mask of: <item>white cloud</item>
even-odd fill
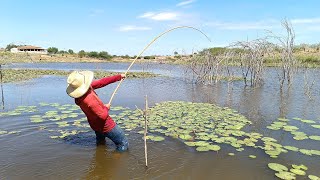
[[[123,32],[132,31],[144,31],[151,30],[151,28],[149,27],[141,26],[127,25],[126,26],[122,26],[118,29]]]
[[[171,12],[164,12],[156,14],[155,15],[151,17],[151,19],[160,21],[171,20],[177,20],[177,19],[179,15],[177,13]]]
[[[151,12],[147,12],[139,16],[139,18],[147,18],[151,17],[155,15],[155,13]]]
[[[186,0],[188,1],[184,1],[177,4],[176,6],[185,6],[190,4],[196,1],[194,0]]]
[[[292,24],[313,24],[320,23],[320,18],[304,18],[302,19],[295,19],[291,20]]]
[[[206,26],[213,27],[218,29],[229,30],[256,30],[271,29],[279,26],[279,22],[278,22],[274,20],[269,20],[267,21],[249,22],[239,22],[235,23],[229,22],[211,22],[205,23]]]
[[[157,21],[167,21],[178,20],[180,15],[179,13],[175,12],[162,12],[158,13],[148,12],[143,14],[137,17],[141,18],[145,18]]]

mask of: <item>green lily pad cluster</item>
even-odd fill
[[[195,149],[199,151],[216,151],[220,150],[220,146],[217,144],[228,144],[240,150],[243,150],[242,146],[249,146],[253,147],[258,140],[256,139],[263,135],[256,133],[247,133],[240,130],[245,126],[252,123],[241,115],[236,113],[234,110],[227,108],[222,108],[211,104],[182,102],[178,101],[179,102],[165,102],[158,104],[150,109],[148,112],[148,128],[150,133],[157,133],[179,139],[187,144],[185,145],[200,147]],[[124,110],[115,117],[116,122],[121,125],[130,130],[143,127],[144,125],[144,121],[139,111]]]
[[[309,137],[306,133],[299,131],[297,131],[299,128],[295,126],[289,125],[288,124],[289,119],[283,118],[278,118],[279,121],[276,121],[269,125],[267,128],[273,130],[283,130],[289,132],[293,135],[293,139],[297,140],[297,141],[309,139],[313,140],[317,140],[320,141],[320,136],[314,135],[309,135]],[[295,120],[299,121],[303,123],[312,124],[311,126],[315,128],[320,128],[320,125],[315,124],[316,122],[312,120],[308,120],[299,118],[292,118]]]
[[[87,132],[90,130],[79,130],[81,131],[77,130],[58,130],[57,133],[58,131],[59,135],[50,136],[50,138],[55,139],[60,138],[62,139],[71,135],[75,135],[81,133]]]
[[[268,166],[271,169],[275,171],[276,171],[275,176],[276,176],[281,179],[286,180],[292,180],[296,179],[296,176],[305,176],[308,169],[305,165],[301,164],[302,165],[298,165],[292,164],[290,170],[285,166],[281,164],[275,163],[269,163]],[[319,177],[312,175],[307,176],[311,179],[313,178],[315,179]]]
[[[22,131],[11,131],[1,130],[0,128],[0,135],[7,135],[14,134],[18,134]]]
[[[245,147],[259,148],[263,150],[272,157],[276,157],[287,150],[277,143],[277,140],[270,137],[265,137],[261,134],[256,132],[246,132],[242,130],[246,125],[250,125],[252,123],[248,119],[229,108],[216,106],[211,104],[203,103],[195,103],[178,101],[174,102],[167,101],[157,104],[148,110],[148,128],[150,133],[157,133],[181,140],[188,146],[195,147],[197,151],[218,151],[222,148],[220,144],[225,144],[236,149],[236,151],[243,151]],[[144,120],[139,110],[133,111],[127,109],[114,116],[113,116],[118,124],[130,131],[136,128],[142,128],[144,125]],[[144,133],[139,131],[138,133]],[[257,145],[263,143],[263,145]]]
[[[4,112],[0,112],[0,117],[3,116],[16,116],[27,113],[32,113],[37,111],[37,106],[18,106],[17,108],[11,111]]]
[[[221,150],[221,145],[228,145],[238,151],[242,151],[246,148],[254,148],[261,149],[272,158],[277,158],[281,153],[285,153],[289,151],[299,152],[306,155],[318,155],[320,151],[316,150],[299,149],[291,146],[283,146],[277,142],[274,138],[264,136],[256,132],[246,132],[242,130],[245,126],[252,124],[249,120],[234,110],[226,107],[220,107],[212,104],[204,103],[195,103],[179,101],[170,101],[157,104],[148,110],[148,131],[149,139],[153,141],[163,141],[165,136],[176,138],[183,142],[188,146],[194,147],[198,151],[217,151]],[[67,131],[77,130],[78,133],[82,130],[90,130],[90,127],[85,116],[78,106],[73,104],[66,104],[62,105],[58,103],[39,103],[40,107],[48,110],[43,114],[35,114],[30,116],[31,122],[36,123],[43,127],[42,123],[49,123],[49,127],[41,128],[51,132],[57,132],[62,128]],[[121,127],[127,131],[136,131],[142,135],[144,132],[140,131],[144,126],[144,120],[140,110],[132,110],[119,106],[113,106],[110,111],[111,116],[117,123]],[[292,133],[299,135],[303,135],[296,131],[291,131],[297,129],[287,125],[288,120],[283,118],[279,122],[275,122],[273,126],[278,127],[285,128]],[[52,136],[56,138],[63,138],[73,133],[68,133],[64,136],[61,132],[59,136]],[[318,139],[316,135],[309,138]],[[37,109],[34,106],[32,108]]]
[[[276,158],[282,154],[290,151],[310,156],[316,155],[320,157],[320,150],[311,150],[290,146],[281,145],[276,139],[269,137],[257,132],[245,132],[243,128],[253,123],[233,109],[225,107],[220,107],[212,104],[204,103],[195,103],[179,101],[170,101],[157,104],[147,111],[148,127],[148,140],[155,141],[164,141],[168,137],[176,139],[182,142],[191,149],[201,152],[214,152],[221,151],[222,148],[228,147],[228,152],[232,148],[236,151],[243,151],[248,148],[261,149],[272,158]],[[50,138],[57,139],[64,138],[84,132],[92,131],[85,116],[78,106],[73,104],[41,103],[39,110],[46,110],[43,112],[35,111],[29,116],[31,121],[39,124],[39,130],[50,132]],[[133,110],[119,106],[111,107],[110,113],[112,118],[126,131],[134,131],[140,134],[144,134],[143,128],[145,122],[140,110]],[[293,179],[307,170],[301,165],[292,165],[291,169],[272,163],[269,167],[277,170],[276,176],[283,179]],[[295,137],[306,138],[317,140],[319,136],[309,136],[304,133],[299,131],[298,127],[288,125],[290,120],[283,118],[278,121],[273,123],[272,127],[279,130],[282,129],[294,135]],[[249,155],[249,158],[255,159],[257,155]],[[234,156],[236,153],[228,153],[229,156]],[[0,133],[5,134],[8,132],[0,131]],[[312,175],[308,175],[313,178],[317,176]],[[37,109],[35,106],[31,109]]]
[[[294,120],[301,121],[299,122],[310,124],[315,124],[316,122],[312,120],[310,120],[294,117],[296,118],[291,118]]]

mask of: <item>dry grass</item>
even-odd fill
[[[63,76],[68,76],[71,71],[50,70],[46,70],[26,69],[2,69],[3,78],[3,82],[5,83],[12,82],[19,82],[28,80],[46,75]],[[144,72],[130,72],[132,73],[128,73],[127,77],[130,78],[147,78],[159,76],[157,75],[152,73]],[[121,73],[115,72],[100,71],[96,71],[94,72],[95,78],[103,78],[103,77],[115,75]]]

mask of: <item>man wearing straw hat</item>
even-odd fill
[[[75,99],[75,103],[80,107],[87,117],[89,123],[91,128],[95,131],[96,136],[97,144],[105,142],[105,137],[107,137],[113,141],[116,145],[118,151],[126,151],[128,148],[128,141],[123,131],[113,120],[109,115],[110,104],[104,105],[100,98],[99,98],[94,90],[105,86],[114,82],[119,81],[127,76],[125,74],[121,74],[113,76],[107,77],[97,80],[93,80],[94,73],[90,71],[73,71],[68,77],[67,81],[68,85],[66,91],[68,95]]]

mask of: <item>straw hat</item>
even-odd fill
[[[74,98],[78,98],[84,95],[88,90],[90,86],[94,76],[94,73],[90,71],[73,71],[68,77],[67,81],[68,85],[66,91],[68,95]]]

